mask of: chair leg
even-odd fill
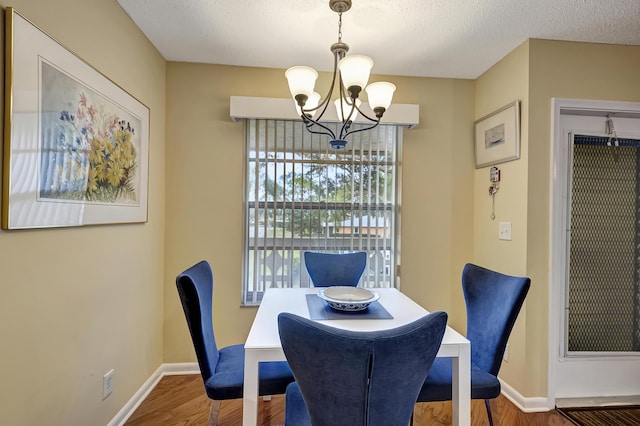
[[[490,400],[486,399],[485,402],[486,409],[487,411],[487,415],[489,423],[489,426],[493,426],[493,421],[491,411]]]
[[[210,426],[218,426],[218,419],[221,406],[221,401],[217,400],[212,400],[211,403],[210,411],[207,425]]]

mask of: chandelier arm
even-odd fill
[[[336,74],[339,75],[338,70],[339,54],[337,50],[333,52],[334,60],[333,72],[333,76],[330,87],[325,97],[315,108],[307,109],[302,108],[302,112],[309,112],[318,111],[321,107],[322,109],[317,119],[311,121],[319,121],[324,115],[330,102],[331,96],[334,90],[336,79]],[[340,77],[340,84],[342,81]]]
[[[345,110],[344,103],[340,101],[339,105],[340,109],[339,114],[342,118],[342,120],[343,124],[347,123],[352,122],[351,118],[356,110],[356,108],[359,112],[359,110],[356,105],[355,102],[351,104],[347,103],[347,105],[350,109],[348,115],[345,115]]]
[[[338,138],[344,140],[345,136],[349,134],[349,130],[351,126],[352,122],[348,120],[343,122],[339,135],[341,136]]]
[[[310,133],[326,135],[335,140],[335,132],[329,128],[318,121],[315,120],[309,116],[301,116],[304,122],[307,129]],[[314,126],[317,126],[325,130],[323,131],[313,130]]]
[[[339,73],[340,101],[339,103],[340,107],[340,116],[344,118],[342,120],[343,124],[341,134],[345,131],[346,126],[347,132],[352,122],[351,118],[356,110],[360,111],[357,105],[356,99],[351,97],[345,90],[342,78],[341,73]],[[345,104],[352,108],[351,109],[347,117],[345,114],[345,110],[344,106]],[[344,98],[345,102],[341,102]]]
[[[379,124],[380,118],[372,118],[368,116],[356,105],[355,106],[355,107],[360,114],[368,120],[372,122],[378,122]]]
[[[322,108],[322,110],[318,116],[318,120],[320,120],[323,116],[328,106],[330,97],[330,93],[332,92],[333,88],[333,83],[332,85],[329,94],[325,99],[320,102],[317,106],[313,108],[307,109],[303,107],[302,110],[303,112],[308,113],[316,111],[321,108]]]
[[[341,98],[345,100],[347,105],[351,106],[356,104],[355,100],[351,98],[350,94],[348,93],[347,89],[345,89],[342,78],[340,72],[339,76],[340,96]]]
[[[343,134],[341,132],[341,136],[340,139],[344,139],[349,135],[364,131],[370,130],[376,127],[380,124],[379,120],[369,127],[364,128],[360,129],[350,130]]]
[[[307,127],[307,131],[310,133],[315,134],[327,136],[331,138],[332,139],[336,139],[335,135],[331,134],[326,131],[324,131],[312,130],[312,127]]]
[[[344,104],[340,101],[340,115],[343,117],[342,122],[342,126],[340,132],[340,139],[344,139],[344,137],[350,133],[349,130],[354,121],[350,119],[353,116],[356,109],[355,101],[351,106],[348,116],[345,117],[344,110]]]

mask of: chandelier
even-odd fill
[[[343,149],[348,142],[344,139],[350,134],[375,128],[379,123],[385,111],[389,108],[396,86],[388,82],[377,82],[367,85],[373,62],[371,58],[361,55],[346,55],[349,49],[348,45],[342,42],[342,13],[348,11],[351,7],[351,0],[329,0],[329,7],[338,14],[338,41],[329,47],[334,57],[333,77],[327,94],[324,99],[320,101],[320,94],[314,91],[315,82],[318,76],[317,71],[312,68],[304,66],[295,66],[288,69],[285,73],[291,94],[295,101],[296,109],[307,129],[310,133],[326,135],[330,137],[330,146],[335,149]],[[338,98],[333,102],[336,108],[338,118],[341,122],[339,134],[335,132],[321,121],[327,109],[336,84],[338,79]],[[361,110],[361,101],[359,97],[363,87],[366,92],[369,105],[376,118],[370,117]],[[356,129],[351,127],[359,114],[372,124],[367,127]],[[319,112],[318,117],[313,118]]]

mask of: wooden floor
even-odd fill
[[[124,426],[152,425],[157,426],[184,426],[207,425],[211,402],[205,393],[201,375],[187,375],[165,376],[127,421]],[[522,413],[505,397],[501,396],[491,404],[495,425],[511,426],[530,425],[544,426],[573,425],[573,423],[554,410],[547,413]],[[414,425],[429,425],[442,426],[451,425],[451,402],[443,403],[422,403],[416,405]],[[271,400],[266,402],[260,401],[259,408],[259,425],[264,426],[284,425],[284,396],[273,396]],[[242,424],[242,399],[221,402],[218,420],[220,426],[237,426]],[[483,401],[472,401],[471,425],[475,426],[488,425]]]

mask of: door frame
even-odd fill
[[[568,145],[564,137],[565,129],[562,128],[562,115],[602,117],[603,123],[608,113],[613,118],[640,118],[640,103],[557,98],[552,98],[551,119],[550,180],[550,213],[549,238],[550,244],[549,257],[549,315],[548,374],[547,391],[550,408],[554,408],[557,392],[557,381],[564,378],[559,378],[559,363],[568,361],[563,354],[564,336],[564,303],[567,262],[566,244],[567,236],[566,222],[568,203],[568,175],[567,171]],[[603,357],[591,357],[592,367],[598,368],[598,363]],[[618,137],[625,137],[624,131],[620,131],[616,128]],[[584,397],[588,395],[576,395],[573,397]],[[622,358],[629,360],[629,356]]]

